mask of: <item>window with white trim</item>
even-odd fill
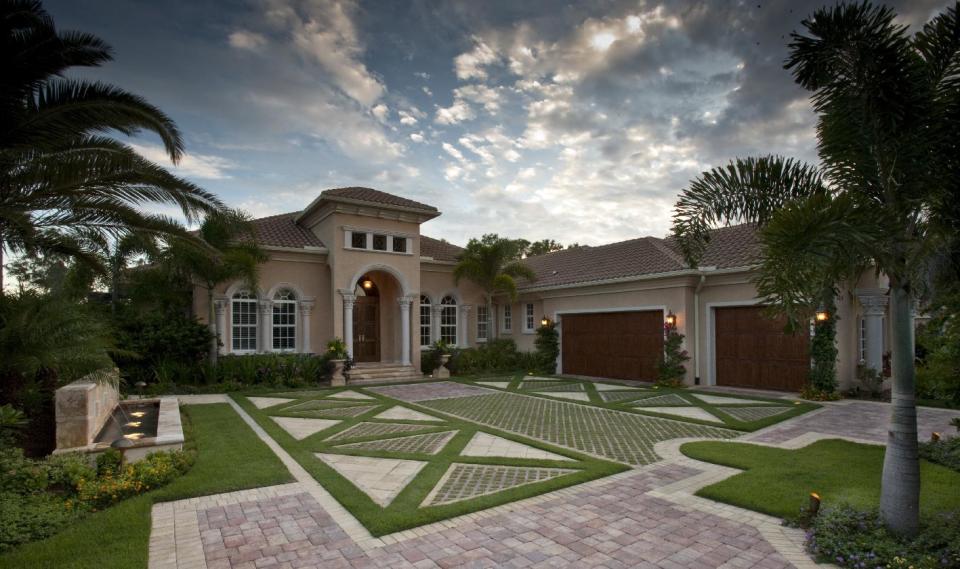
[[[432,324],[432,306],[429,297],[422,295],[420,297],[420,307],[419,311],[420,321],[420,343],[421,347],[428,347],[432,342],[431,338]]]
[[[489,321],[489,313],[487,305],[478,305],[477,310],[477,341],[485,341],[488,339]]]
[[[524,332],[533,332],[535,328],[535,319],[534,304],[532,303],[525,304],[524,325]]]
[[[859,320],[858,362],[865,362],[866,354],[866,319],[862,317]]]
[[[296,351],[297,300],[295,294],[290,289],[281,289],[274,295],[272,313],[272,347],[273,351],[289,352]]]
[[[505,304],[503,308],[503,319],[502,330],[508,333],[512,331],[512,306],[509,304]]]
[[[451,296],[445,296],[441,301],[440,336],[440,340],[449,345],[457,345],[457,301]]]
[[[231,318],[232,326],[231,335],[232,353],[252,353],[257,351],[258,303],[256,296],[247,291],[241,291],[234,294],[231,300]]]

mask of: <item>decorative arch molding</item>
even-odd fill
[[[352,292],[356,287],[360,279],[366,274],[372,271],[382,271],[387,273],[394,277],[400,285],[401,291],[401,296],[408,296],[414,294],[410,289],[409,283],[402,273],[392,266],[380,263],[373,263],[364,266],[353,276],[347,290]]]
[[[291,289],[296,295],[296,301],[313,300],[312,298],[308,298],[298,286],[288,282],[280,282],[271,287],[264,298],[268,300],[272,300],[278,291],[282,289]]]
[[[248,290],[254,293],[258,299],[263,299],[272,298],[272,292],[270,296],[265,296],[263,290],[258,287],[252,287],[247,283],[242,280],[236,280],[227,289],[225,293],[226,299],[232,299],[235,293]]]
[[[463,305],[464,303],[461,293],[458,289],[454,288],[455,289],[449,289],[435,296],[435,304],[440,304],[443,298],[449,296],[453,298],[456,302],[458,306]]]

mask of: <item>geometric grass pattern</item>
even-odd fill
[[[707,403],[718,405],[755,404],[762,404],[765,402],[755,400],[745,399],[726,396],[720,396],[705,394],[693,394],[693,396]]]
[[[539,392],[584,392],[584,385],[577,383],[572,384],[562,384],[551,387],[538,387],[532,390]]]
[[[271,417],[275,422],[296,439],[300,440],[340,423],[340,421],[323,419],[301,418],[277,417]]]
[[[650,406],[679,405],[689,406],[693,404],[676,394],[666,394],[663,395],[646,398],[631,403],[630,405],[635,407]]]
[[[358,402],[334,401],[319,399],[321,400],[307,400],[282,408],[283,412],[299,412],[323,409],[346,407],[361,404]]]
[[[499,492],[505,490],[554,478],[577,471],[571,469],[493,465],[453,463],[428,497],[423,502],[422,506],[442,505]]]
[[[351,438],[359,438],[393,434],[424,430],[433,426],[420,425],[377,423],[362,422],[336,434],[328,439],[328,441],[341,440]]]
[[[687,418],[710,422],[719,423],[723,421],[700,407],[692,406],[689,407],[639,407],[638,410],[645,412],[650,412],[673,416],[681,418]]]
[[[726,407],[719,410],[741,421],[749,422],[764,419],[790,411],[792,407],[781,407],[759,406],[757,407]]]
[[[308,417],[325,418],[354,417],[358,416],[376,407],[371,405],[362,405],[358,406],[342,406],[316,409],[305,411],[293,411],[298,415]],[[282,412],[289,412],[286,408]]]
[[[374,419],[393,420],[429,421],[432,422],[441,421],[443,420],[405,407],[395,406],[375,416]]]
[[[321,453],[316,453],[315,456],[336,470],[354,485],[370,497],[373,501],[382,506],[387,506],[416,476],[428,463],[421,461],[340,455]]]
[[[458,431],[454,431],[405,436],[390,439],[353,443],[347,443],[339,445],[333,448],[340,449],[366,450],[428,454],[437,454]]]
[[[578,401],[589,402],[590,398],[588,394],[583,392],[576,393],[572,392],[562,392],[540,391],[528,392],[533,394]]]
[[[739,435],[737,431],[621,412],[589,405],[574,404],[509,393],[500,393],[493,395],[429,401],[421,404],[436,410],[474,422],[509,431],[619,462],[634,465],[650,464],[658,459],[652,448],[659,441],[683,437],[728,438]]]
[[[571,384],[569,381],[560,381],[538,380],[528,380],[522,382],[521,389],[526,390],[539,390],[547,388],[563,386]],[[582,384],[573,384],[579,386]]]
[[[259,409],[263,409],[269,407],[293,401],[293,399],[265,397],[247,397],[247,399]]]
[[[647,394],[650,392],[636,390],[634,391],[601,391],[599,394],[604,401],[607,402],[618,401],[637,398]]]

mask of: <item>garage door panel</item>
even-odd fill
[[[656,377],[655,369],[663,350],[662,323],[662,311],[641,311],[566,315],[561,318],[563,373],[623,379],[631,379],[653,381]]]
[[[721,385],[795,391],[801,389],[806,380],[809,367],[809,337],[805,330],[795,335],[784,332],[784,319],[770,319],[764,312],[763,307],[726,307],[714,309],[716,365],[716,384]]]

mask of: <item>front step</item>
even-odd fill
[[[422,375],[418,373],[412,365],[408,365],[384,363],[363,363],[355,366],[345,374],[349,383],[355,384],[362,383],[395,382],[424,379]]]

